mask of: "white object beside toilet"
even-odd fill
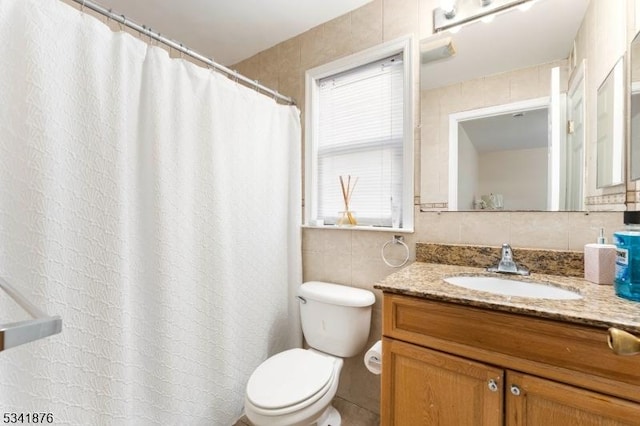
[[[376,375],[380,375],[382,368],[382,341],[378,340],[364,355],[364,363],[367,370]]]
[[[340,426],[340,414],[330,404],[337,390],[344,357],[355,356],[363,350],[369,334],[371,318],[371,307],[375,300],[373,293],[367,290],[321,282],[306,282],[299,289],[300,311],[303,334],[311,349],[291,349],[272,356],[257,367],[248,381],[245,400],[245,412],[250,421],[258,426],[304,426],[316,423],[320,426]]]

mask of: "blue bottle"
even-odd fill
[[[640,211],[624,211],[624,217],[625,229],[613,233],[617,253],[616,257],[615,278],[614,284],[616,295],[626,299],[640,302]]]

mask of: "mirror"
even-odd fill
[[[630,179],[635,180],[640,179],[640,34],[638,34],[631,43],[630,50],[630,60],[631,64],[630,69],[631,74],[630,79],[631,84],[630,111]]]
[[[527,12],[514,7],[497,16],[491,23],[473,22],[464,26],[456,33],[435,34],[421,42],[421,205],[422,209],[475,210],[583,210],[584,155],[582,148],[576,150],[581,161],[570,162],[569,143],[565,138],[567,101],[570,74],[576,69],[570,60],[575,38],[589,4],[588,0],[561,1],[543,0],[535,3]]]
[[[620,58],[599,87],[597,93],[597,189],[624,183],[624,160],[623,156],[625,119],[624,114],[624,75],[623,58]]]
[[[457,165],[451,156],[449,179],[457,181],[457,186],[451,184],[449,194],[449,208],[460,210],[547,210],[549,178],[548,143],[549,116],[548,97],[535,100],[473,110],[452,115],[452,119],[457,122],[450,133],[450,152],[457,152]]]

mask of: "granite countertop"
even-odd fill
[[[528,315],[605,328],[613,326],[636,334],[640,334],[640,303],[625,300],[616,296],[611,285],[597,285],[580,278],[532,273],[529,277],[490,273],[481,268],[419,262],[416,262],[378,282],[374,287],[385,292],[414,296],[432,300],[451,302],[471,306]],[[517,280],[543,282],[580,293],[584,298],[577,300],[560,300],[538,299],[502,295],[466,289],[444,282],[444,278],[457,275],[492,276]]]

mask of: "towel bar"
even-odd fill
[[[62,319],[58,316],[50,316],[41,311],[22,296],[17,290],[7,283],[4,279],[0,278],[0,287],[17,303],[34,318],[33,319],[5,324],[0,324],[0,351],[56,334],[61,332],[62,326]]]

